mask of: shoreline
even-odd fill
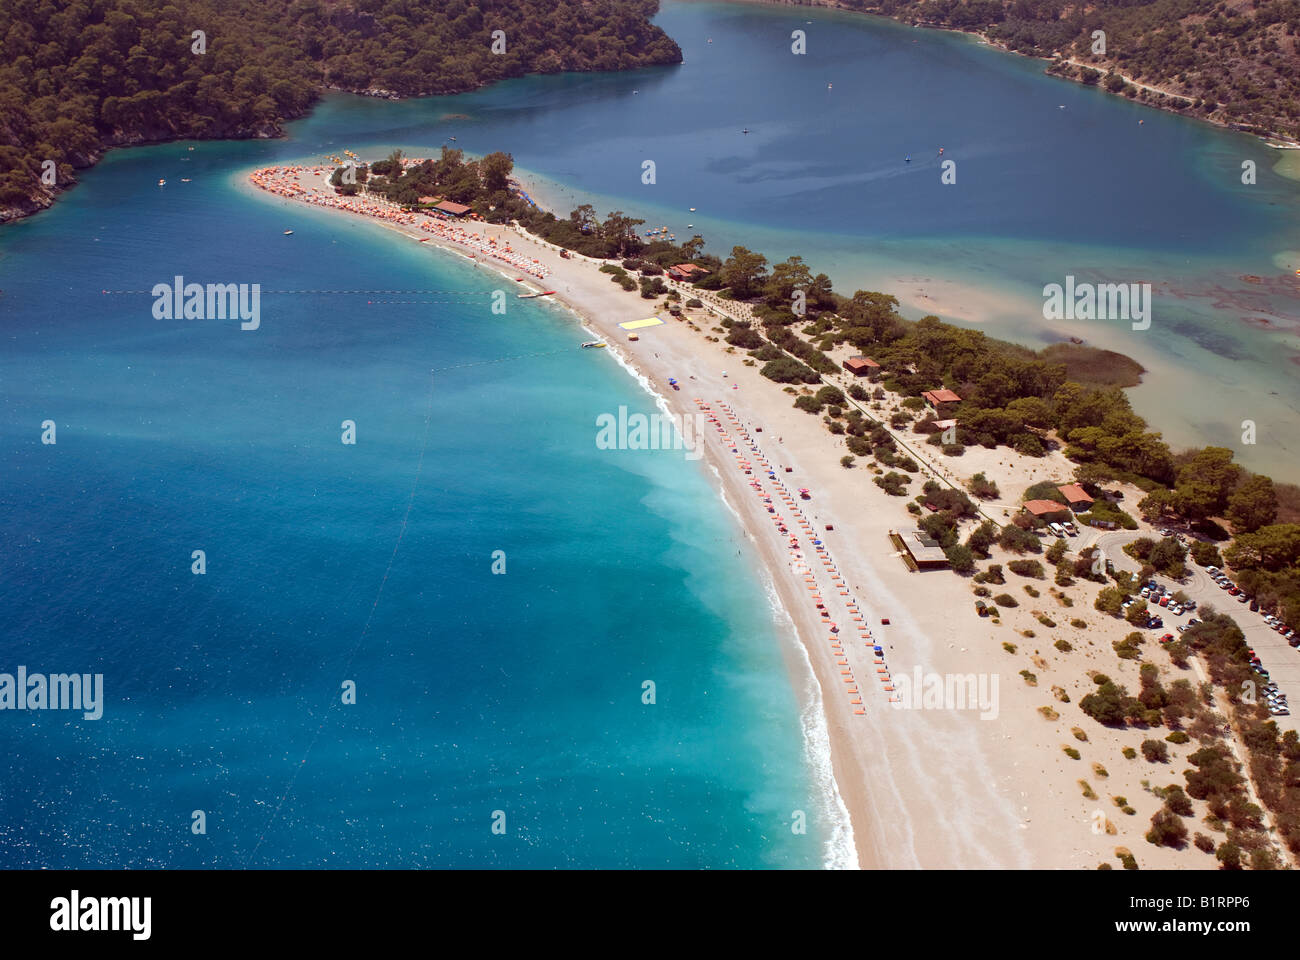
[[[1141,845],[1143,816],[1121,822],[1100,836],[1091,829],[1097,805],[1079,792],[1079,767],[1060,750],[1071,720],[1042,714],[1049,692],[1024,679],[1027,665],[1077,702],[1092,683],[1081,669],[1128,629],[1122,622],[1096,621],[1086,594],[1077,615],[1090,618],[1062,630],[1077,647],[1035,649],[1028,628],[1042,618],[1029,602],[1003,626],[974,618],[969,580],[946,571],[911,573],[900,560],[888,534],[909,525],[899,502],[871,483],[869,469],[843,469],[844,438],[810,427],[809,417],[744,354],[719,339],[721,318],[748,319],[743,306],[671,281],[668,287],[704,303],[677,320],[660,311],[662,296],[646,301],[596,270],[602,262],[575,253],[560,259],[558,248],[514,226],[478,224],[471,227],[481,247],[491,237],[540,268],[544,286],[573,318],[610,344],[619,362],[677,417],[705,416],[702,453],[718,480],[710,480],[758,556],[761,584],[794,627],[794,637],[774,609],[775,626],[797,700],[805,743],[822,746],[817,713],[823,722],[833,790],[814,799],[845,810],[859,867],[870,869],[1095,868],[1117,841]],[[993,712],[968,707],[895,710],[886,686],[924,671],[929,675],[984,677],[995,688]],[[961,464],[939,457],[920,474],[948,484],[974,469],[1007,470],[1027,480],[1046,479],[1070,468],[1058,454],[1037,461],[1002,450],[969,451]],[[1140,730],[1092,730],[1090,751],[1111,769],[1109,788],[1125,794],[1140,810],[1157,802],[1145,795],[1142,767],[1115,765],[1120,747],[1137,746]],[[430,218],[414,213],[396,223],[385,214],[374,223],[518,279],[505,264],[418,227]],[[1143,848],[1144,867],[1197,866],[1169,850]],[[804,750],[810,785],[818,794],[821,750]],[[232,177],[243,188],[286,206],[292,199],[253,189],[246,168]],[[618,323],[653,315],[668,319],[630,335]],[[1137,686],[1136,671],[1123,661],[1105,670]],[[831,863],[837,817],[832,814],[824,840]],[[811,497],[795,499],[793,492],[806,484]],[[314,223],[344,223],[340,218],[311,218]],[[982,507],[1002,514],[1006,503]],[[319,183],[333,167],[319,166]]]
[[[744,487],[736,481],[714,444],[705,443],[703,459],[713,477],[707,478],[727,509],[736,516],[740,531],[757,555],[763,577],[781,611],[774,621],[783,617],[792,625],[804,665],[798,677],[793,671],[795,651],[782,644],[803,727],[806,711],[816,711],[825,727],[827,743],[818,745],[829,754],[832,794],[824,800],[832,807],[843,805],[857,866],[879,866],[878,851],[865,843],[866,825],[875,813],[863,787],[866,777],[825,705],[831,674],[818,668],[818,658],[812,642],[813,618],[803,616],[783,567],[755,534],[754,517],[746,517]],[[551,267],[575,266],[590,274],[594,290],[573,295],[574,275],[564,276],[568,283],[561,286],[559,274],[547,274],[543,279],[558,291],[551,297],[573,316],[582,328],[607,341],[620,366],[644,387],[656,403],[679,417],[695,412],[687,409],[678,393],[671,398],[653,387],[667,376],[644,356],[632,356],[615,321],[594,308],[590,294],[599,291],[617,299],[627,320],[636,316],[633,299],[594,270],[599,262],[572,252],[570,261],[558,260],[558,249],[514,227],[475,224],[475,230],[500,235],[508,233],[531,242],[557,261]],[[512,271],[501,261],[476,259],[469,248],[437,235],[422,235],[417,227],[307,203],[322,212],[346,213],[460,258],[470,260],[476,268],[484,265],[514,283]],[[294,207],[301,203],[251,183],[248,170],[237,172],[236,180],[253,195]],[[801,686],[812,682],[818,697],[812,700]],[[810,774],[816,774],[816,757],[805,755]],[[828,849],[833,842],[834,825],[828,825],[826,840]],[[805,728],[800,732],[807,744],[811,735]],[[535,287],[539,278],[529,277]]]
[[[795,8],[820,8],[860,16],[875,17],[906,26],[964,35],[1003,53],[1050,64],[1057,62],[1057,58],[1014,50],[978,29],[967,29],[926,21],[914,21],[872,10],[863,10],[847,6],[838,0],[725,0],[736,3]],[[1194,116],[1173,107],[1126,97],[1121,92],[1113,93],[1095,84],[1088,84],[1079,79],[1044,70],[1044,74],[1081,86],[1094,86],[1107,94],[1164,112],[1179,115],[1223,129],[1254,137],[1271,148],[1282,150],[1300,150],[1300,140],[1277,134],[1264,134],[1241,129],[1226,121]],[[1170,92],[1131,77],[1116,70],[1116,74],[1134,87],[1148,90],[1167,99],[1194,102],[1196,97]],[[1087,67],[1105,74],[1106,70],[1114,68],[1114,64],[1090,65],[1061,56],[1060,61],[1074,66]]]

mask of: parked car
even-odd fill
[[[1159,638],[1159,642],[1163,644],[1171,641],[1175,639],[1174,634],[1168,633]]]
[[[1169,606],[1170,612],[1175,615],[1180,615],[1184,612],[1182,606],[1175,602],[1171,602]]]
[[[1259,610],[1259,602],[1255,599],[1251,599],[1250,602],[1249,609],[1253,612]]]
[[[1205,568],[1206,571],[1212,574],[1218,572],[1219,568],[1214,565],[1207,565]]]
[[[1144,586],[1140,589],[1139,596],[1145,600],[1150,594],[1149,588]]]

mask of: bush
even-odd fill
[[[1007,565],[1012,572],[1021,576],[1039,579],[1045,579],[1044,569],[1041,563],[1036,560],[1012,560]]]
[[[1179,848],[1185,845],[1189,831],[1178,815],[1165,807],[1153,814],[1151,828],[1146,835],[1146,839],[1151,843],[1157,846],[1166,846]]]
[[[1121,640],[1113,641],[1112,646],[1119,659],[1137,659],[1140,654],[1140,645],[1142,641],[1142,635],[1137,632],[1131,632]]]
[[[967,487],[971,494],[980,499],[989,500],[998,499],[1000,492],[995,482],[988,480],[983,472],[978,472],[968,482]]]
[[[1165,802],[1166,807],[1172,812],[1180,816],[1191,816],[1194,811],[1191,801],[1181,787],[1175,784],[1168,787],[1161,794]]]
[[[1223,558],[1216,546],[1211,543],[1197,540],[1192,543],[1190,550],[1190,554],[1194,562],[1202,566],[1212,566],[1223,567]]]
[[[1126,759],[1133,760],[1136,756],[1136,751],[1131,747],[1123,747],[1122,754]]]
[[[820,377],[816,372],[804,364],[790,357],[783,356],[766,363],[760,372],[765,377],[779,383],[796,383],[801,382],[811,384],[820,382]]]
[[[832,386],[825,386],[817,391],[816,396],[819,401],[824,404],[842,407],[846,403],[844,394],[838,389]]]
[[[874,477],[873,482],[887,493],[894,496],[906,496],[906,486],[909,480],[906,475],[891,471],[881,476]]]
[[[963,544],[953,544],[944,551],[951,565],[952,570],[959,573],[971,572],[975,567],[974,553]]]
[[[985,521],[972,531],[966,544],[976,555],[987,558],[990,554],[989,549],[996,541],[997,533],[997,526],[991,521]]]
[[[1168,758],[1168,748],[1163,742],[1150,739],[1142,741],[1141,748],[1144,758],[1151,762],[1167,762]]]
[[[1241,869],[1241,850],[1238,845],[1230,841],[1226,841],[1219,846],[1215,857],[1221,862],[1223,870],[1236,870]]]
[[[1009,594],[1005,593],[995,596],[993,601],[999,606],[1004,607],[1013,608],[1018,606],[1018,601]]]
[[[1002,528],[998,538],[998,544],[1006,550],[1017,553],[1042,553],[1042,547],[1038,537],[1014,524],[1008,524]]]
[[[1127,694],[1124,688],[1115,684],[1107,678],[1102,677],[1097,690],[1084,696],[1080,702],[1080,707],[1089,717],[1106,726],[1121,726],[1128,716]]]
[[[1072,652],[1073,648],[1072,645],[1067,641],[1059,638],[1054,645],[1057,650],[1064,653]]]
[[[736,322],[732,327],[726,338],[726,343],[748,350],[762,349],[766,342],[760,334],[752,329],[747,322]]]

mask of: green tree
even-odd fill
[[[1117,617],[1121,614],[1124,597],[1124,593],[1116,587],[1105,587],[1099,593],[1094,605],[1097,610]]]
[[[1178,468],[1175,489],[1178,511],[1189,519],[1198,520],[1221,514],[1227,506],[1230,494],[1237,485],[1243,472],[1239,465],[1232,463],[1233,452],[1225,447],[1206,447],[1195,454],[1189,461]]]
[[[760,289],[766,275],[767,259],[763,255],[755,253],[741,246],[734,246],[730,257],[724,263],[721,270],[722,281],[730,290],[733,297],[739,300],[751,299]]]
[[[483,157],[479,164],[479,169],[484,189],[489,195],[509,190],[509,179],[513,169],[513,158],[511,154],[497,151]]]
[[[1278,504],[1273,482],[1268,476],[1250,475],[1228,498],[1226,517],[1232,524],[1236,532],[1253,532],[1276,521]]]

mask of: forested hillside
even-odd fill
[[[1300,139],[1300,0],[1105,0],[1084,4],[1063,0],[844,0],[830,5],[891,16],[900,20],[979,32],[1017,52],[1044,57],[1060,56],[1050,71],[1106,87],[1112,92],[1213,121],[1236,125],[1254,132]],[[1191,99],[1184,101],[1125,83],[1120,75]],[[1105,55],[1092,55],[1093,31],[1105,32]]]
[[[402,96],[459,92],[526,73],[624,69],[681,62],[680,48],[648,19],[658,10],[657,0],[5,0],[0,5],[0,219],[47,206],[54,191],[73,182],[75,169],[93,164],[108,146],[181,138],[262,137],[278,135],[282,122],[303,115],[323,88]],[[53,190],[39,179],[47,159],[55,162],[58,182]],[[493,53],[494,32],[504,31],[504,52]],[[203,53],[193,32],[203,31]]]

